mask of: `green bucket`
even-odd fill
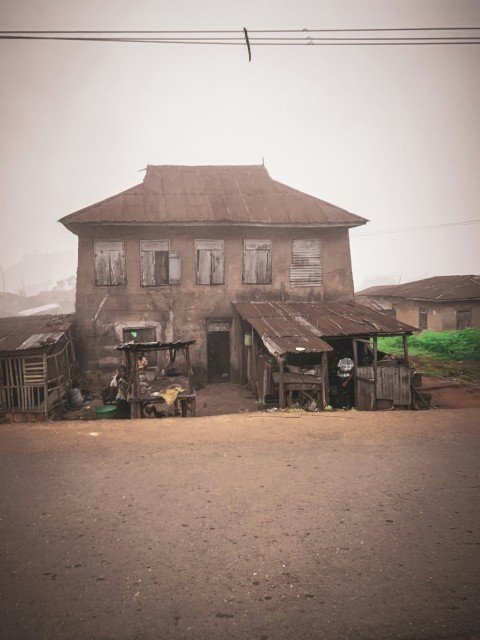
[[[111,419],[116,417],[116,409],[117,409],[116,405],[103,405],[95,408],[96,418],[99,419]]]

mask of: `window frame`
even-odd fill
[[[181,281],[181,259],[179,251],[171,250],[169,239],[142,239],[139,244],[140,266],[140,286],[145,288],[178,285]],[[162,253],[167,255],[166,262],[166,281],[158,282],[156,278],[156,253]]]
[[[256,284],[265,285],[272,284],[272,240],[265,240],[243,239],[242,284]],[[262,254],[266,254],[266,260],[263,262],[259,259]],[[258,272],[263,266],[263,273]],[[259,278],[263,275],[263,279]]]
[[[323,287],[323,275],[322,242],[320,238],[311,238],[307,239],[292,239],[292,254],[290,268],[290,287],[294,288],[299,287]]]
[[[125,242],[122,240],[94,240],[94,277],[96,286],[123,286],[127,285],[126,261]],[[116,278],[115,267],[112,263],[116,258],[117,262],[117,267],[121,266]],[[108,256],[108,265],[101,270],[101,263],[105,261],[105,256]],[[100,276],[107,276],[105,279]],[[119,255],[115,256],[116,252]]]
[[[225,284],[225,263],[224,240],[203,240],[195,239],[195,276],[197,285],[206,286],[216,286]],[[206,270],[209,275],[201,272]]]

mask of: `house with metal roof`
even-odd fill
[[[59,221],[78,237],[78,260],[76,310],[79,340],[77,353],[82,369],[93,377],[111,371],[119,361],[114,346],[131,340],[141,342],[157,341],[196,340],[191,355],[194,370],[211,382],[228,380],[241,381],[243,368],[243,322],[231,303],[264,301],[320,302],[354,299],[348,229],[367,223],[366,219],[274,180],[263,166],[148,166],[143,182],[123,192],[64,217]],[[160,369],[163,363],[157,359],[149,363],[153,369]]]
[[[71,386],[75,359],[71,331],[74,316],[46,316],[33,315],[22,317],[8,317],[0,318],[0,413],[12,421],[26,421],[45,420],[63,409],[68,391]]]
[[[395,285],[373,286],[356,293],[357,301],[372,308],[381,308],[393,314],[397,319],[410,324],[422,330],[444,331],[474,327],[480,328],[480,275],[455,275],[453,276],[437,276],[402,284]]]

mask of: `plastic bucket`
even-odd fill
[[[111,419],[116,417],[116,412],[117,408],[116,405],[103,405],[95,408],[96,418],[99,419]]]

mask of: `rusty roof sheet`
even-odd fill
[[[148,166],[143,183],[110,198],[69,215],[59,220],[66,226],[88,223],[95,224],[164,224],[187,223],[266,224],[295,224],[355,227],[367,223],[366,219],[273,180],[264,166],[167,166]]]
[[[246,319],[261,335],[267,335],[272,337],[288,335],[299,336],[311,336],[329,338],[347,336],[371,336],[408,334],[414,332],[415,328],[392,317],[352,302],[321,302],[317,303],[297,302],[236,302],[234,306],[242,318]]]
[[[480,300],[480,275],[457,275],[455,276],[438,276],[398,285],[373,286],[359,292],[355,295],[361,296],[378,297],[389,297],[436,301],[475,300]]]
[[[38,349],[40,349],[47,345],[54,344],[59,341],[73,324],[73,316],[36,316],[16,317],[10,317],[0,318],[0,353]]]

